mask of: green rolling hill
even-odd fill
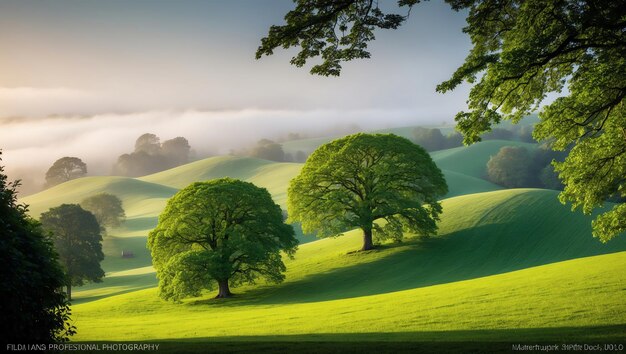
[[[122,199],[126,213],[128,217],[151,216],[157,215],[162,209],[166,200],[176,193],[178,189],[159,184],[146,182],[131,178],[121,177],[99,176],[97,177],[86,177],[69,181],[33,195],[21,199],[20,201],[29,205],[29,211],[31,215],[37,218],[41,213],[46,211],[50,208],[65,203],[78,203],[85,198],[103,192],[114,194]]]
[[[450,190],[444,201],[438,237],[422,239],[409,235],[403,243],[382,245],[377,250],[365,253],[353,253],[360,247],[361,235],[353,230],[342,237],[319,240],[302,244],[294,259],[287,261],[286,281],[278,285],[260,284],[233,289],[239,296],[227,302],[213,301],[211,292],[177,305],[161,301],[156,294],[156,278],[145,243],[148,232],[156,225],[158,216],[169,197],[191,182],[227,176],[246,180],[268,189],[275,200],[284,208],[288,181],[299,172],[302,164],[273,162],[242,157],[214,157],[141,178],[89,177],[71,181],[20,200],[29,204],[33,216],[62,203],[73,203],[100,192],[116,193],[122,200],[129,220],[121,227],[110,231],[103,243],[106,257],[102,265],[108,275],[103,282],[76,288],[73,315],[78,331],[76,341],[165,340],[181,341],[250,340],[384,341],[549,340],[562,339],[617,340],[626,332],[626,303],[621,300],[626,294],[626,237],[603,244],[591,237],[590,217],[571,211],[557,201],[557,192],[537,189],[505,190],[482,179],[485,164],[502,146],[513,145],[534,149],[536,145],[507,141],[488,141],[465,148],[456,148],[432,153],[433,159],[443,169]],[[134,252],[134,258],[121,258],[122,250]]]
[[[626,239],[618,239],[604,246],[590,236],[589,217],[572,213],[555,199],[555,192],[533,189],[508,190],[462,196],[445,200],[439,237],[422,240],[413,238],[400,244],[385,244],[378,250],[366,253],[349,253],[359,248],[360,236],[355,230],[342,237],[321,240],[301,246],[294,260],[287,261],[287,280],[279,285],[261,285],[235,289],[239,296],[227,305],[205,298],[191,299],[181,306],[160,301],[154,289],[139,290],[123,295],[107,296],[105,289],[94,288],[76,293],[83,301],[73,307],[79,332],[77,340],[147,340],[156,338],[213,338],[222,336],[268,336],[280,340],[281,335],[303,335],[311,332],[321,341],[330,333],[339,336],[359,332],[374,333],[370,340],[381,340],[386,333],[394,333],[397,340],[420,340],[428,331],[450,331],[449,335],[462,341],[464,331],[483,329],[485,340],[494,340],[497,330],[548,328],[544,334],[567,327],[593,326],[593,325],[615,326],[626,323],[626,304],[619,298],[626,294],[626,275],[622,271],[626,264]],[[135,281],[147,273],[145,269],[112,274],[116,286],[125,276]],[[604,334],[612,338],[621,333],[621,326]],[[124,324],[109,331],[104,323]],[[125,291],[116,288],[107,295],[114,295]],[[141,280],[137,288],[150,286]]]
[[[501,148],[505,146],[517,146],[524,147],[532,152],[537,148],[537,144],[516,141],[500,140],[488,140],[465,147],[460,147],[432,152],[431,155],[436,164],[443,170],[447,170],[456,172],[481,179],[485,177],[486,173],[486,165],[491,156],[496,155]]]

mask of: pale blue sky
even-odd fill
[[[294,132],[321,130],[330,126],[354,124],[367,128],[423,124],[429,122],[451,121],[455,113],[465,107],[467,86],[447,95],[435,93],[435,86],[450,75],[462,62],[470,47],[469,39],[462,31],[465,15],[453,11],[442,1],[427,1],[415,7],[407,23],[399,29],[379,32],[370,46],[372,59],[346,63],[341,78],[312,77],[306,68],[298,69],[288,63],[294,52],[280,50],[273,56],[256,61],[253,54],[271,24],[283,24],[283,15],[294,6],[290,0],[225,0],[221,1],[161,0],[0,0],[0,144],[8,171],[34,171],[36,177],[61,156],[80,156],[91,166],[90,173],[106,173],[117,156],[132,149],[134,138],[150,131],[166,139],[184,135],[195,149],[223,152],[259,139]],[[395,0],[380,0],[381,6],[394,6]],[[30,177],[14,172],[15,177]]]
[[[441,1],[426,2],[415,8],[409,21],[399,30],[379,32],[377,41],[371,45],[373,59],[347,63],[341,78],[310,77],[308,70],[291,67],[288,62],[291,53],[280,51],[274,56],[257,61],[252,58],[260,40],[270,25],[282,23],[282,17],[294,5],[288,0],[191,1],[187,0],[167,1],[146,0],[124,1],[52,0],[48,1],[2,0],[0,6],[0,84],[4,89],[19,88],[65,90],[63,94],[42,90],[42,96],[51,101],[63,99],[71,103],[73,92],[77,97],[75,106],[42,102],[38,109],[22,107],[16,102],[0,110],[0,115],[21,114],[130,112],[154,109],[201,109],[205,110],[258,108],[263,109],[415,109],[417,118],[449,118],[464,102],[464,94],[440,95],[434,92],[435,85],[447,77],[462,61],[469,47],[469,39],[460,31],[464,24],[464,14],[455,13]],[[382,1],[382,5],[393,4],[392,0]]]

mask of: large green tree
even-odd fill
[[[288,191],[288,212],[290,221],[302,223],[303,231],[309,233],[317,232],[320,237],[338,235],[347,230],[357,227],[363,231],[363,250],[373,249],[373,230],[379,238],[390,238],[400,240],[405,230],[427,235],[435,234],[437,227],[436,222],[442,209],[437,199],[447,193],[447,185],[442,173],[425,150],[406,139],[392,134],[365,134],[359,133],[335,140],[319,147],[307,160],[298,176],[291,181]],[[384,222],[376,223],[379,219]]]
[[[238,180],[225,178],[204,182],[196,182],[181,190],[169,200],[156,228],[149,233],[148,244],[159,281],[159,295],[165,299],[177,300],[189,296],[198,296],[203,289],[213,289],[216,283],[218,288],[217,298],[231,297],[230,286],[253,282],[260,276],[272,282],[281,282],[284,278],[285,266],[281,257],[281,250],[291,257],[297,249],[297,242],[293,228],[284,222],[280,207],[274,203],[266,189]]]
[[[0,343],[48,343],[65,340],[76,331],[70,323],[70,309],[63,292],[58,290],[64,285],[64,275],[50,239],[45,236],[38,223],[27,215],[27,207],[17,202],[16,190],[18,182],[8,183],[3,166],[0,166],[0,258],[2,262],[0,269],[0,311],[4,325],[0,335]]]
[[[465,81],[473,85],[469,95],[468,110],[456,114],[457,128],[464,134],[466,143],[479,142],[481,134],[503,119],[518,121],[524,116],[538,109],[548,93],[556,93],[561,96],[542,108],[539,114],[540,121],[533,134],[536,139],[552,141],[554,149],[564,150],[569,146],[574,146],[564,162],[554,165],[566,187],[560,196],[562,202],[571,202],[574,209],[580,207],[587,214],[611,197],[624,197],[626,192],[626,109],[623,103],[626,96],[626,0],[607,1],[541,0],[446,0],[453,9],[467,11],[467,26],[462,30],[470,36],[473,46],[463,64],[453,73],[451,78],[437,86],[438,92],[449,92]],[[366,44],[372,40],[376,29],[398,28],[408,17],[408,12],[419,0],[397,0],[401,14],[384,13],[374,0],[296,0],[296,8],[285,15],[286,24],[270,27],[268,36],[263,39],[255,56],[271,55],[276,48],[300,47],[290,63],[302,67],[310,58],[321,57],[321,63],[312,66],[311,73],[326,75],[340,75],[342,61],[370,57]],[[626,229],[626,204],[620,203],[593,220],[593,234],[605,242]]]
[[[113,227],[118,227],[125,219],[125,214],[121,199],[113,194],[107,193],[100,193],[89,197],[80,202],[80,206],[93,214],[96,218],[100,226],[104,227],[108,226]]]
[[[80,286],[87,282],[101,282],[104,275],[100,263],[103,259],[101,228],[93,214],[83,209],[78,204],[64,204],[41,214],[40,221],[44,229],[52,234],[53,241],[65,271],[65,282],[67,296],[71,301],[72,291],[72,286]]]

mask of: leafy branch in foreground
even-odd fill
[[[524,116],[539,109],[548,93],[558,93],[560,97],[542,108],[539,114],[540,121],[533,134],[536,139],[549,141],[555,150],[571,150],[564,162],[554,164],[565,187],[559,198],[563,203],[571,202],[573,209],[581,208],[586,214],[605,204],[609,198],[626,197],[626,116],[624,105],[626,94],[626,1],[568,0],[547,1],[537,0],[446,0],[452,9],[468,11],[467,26],[462,30],[469,35],[473,45],[464,62],[452,75],[450,79],[437,86],[437,91],[444,93],[454,89],[464,82],[472,84],[468,102],[469,111],[458,112],[455,118],[467,144],[479,141],[481,135],[503,119],[517,122]],[[300,51],[290,62],[302,67],[308,59],[321,57],[323,63],[312,66],[311,73],[323,75],[340,75],[342,61],[370,57],[366,44],[372,40],[376,29],[395,29],[403,23],[407,16],[383,13],[374,0],[296,0],[296,8],[285,15],[286,25],[272,26],[257,51],[257,58],[272,54],[275,48],[299,47]],[[593,235],[605,242],[626,230],[626,206],[621,202],[596,218],[593,223]],[[399,0],[398,7],[408,13],[419,0]]]

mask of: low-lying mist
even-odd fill
[[[344,133],[350,129],[367,130],[442,121],[438,119],[418,118],[414,110],[398,111],[380,110],[344,111],[322,110],[299,111],[291,110],[262,110],[248,109],[237,111],[156,111],[127,114],[105,114],[77,117],[51,117],[32,120],[22,119],[0,120],[0,147],[3,151],[2,160],[10,179],[22,179],[21,195],[26,195],[41,190],[46,170],[58,159],[65,156],[80,157],[87,165],[89,175],[109,175],[118,156],[133,150],[136,139],[144,133],[152,133],[165,140],[181,136],[188,140],[196,158],[226,154],[233,150],[249,147],[262,138],[282,140],[290,133],[297,133],[302,136],[311,137]]]

